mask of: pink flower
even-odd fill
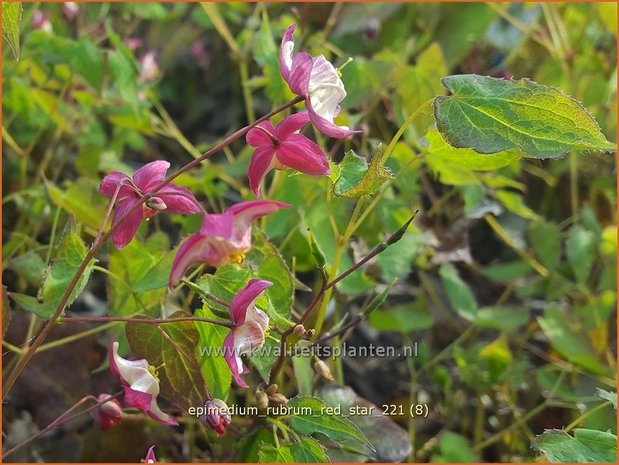
[[[303,173],[311,175],[325,175],[330,173],[327,157],[318,145],[298,132],[303,126],[309,122],[308,112],[302,112],[288,117],[275,127],[268,121],[259,124],[248,132],[246,138],[248,144],[256,148],[248,170],[249,185],[255,194],[259,198],[259,188],[263,178],[269,170],[291,168]]]
[[[91,414],[98,427],[102,430],[108,430],[122,422],[123,418],[123,411],[120,402],[116,399],[112,399],[112,396],[104,393],[99,395],[97,399],[99,401],[103,401],[110,398],[111,400],[99,405]]]
[[[143,83],[150,82],[154,80],[159,76],[160,72],[157,59],[157,51],[153,50],[150,50],[142,56],[138,60],[141,66],[140,73],[138,77],[138,82]]]
[[[198,418],[203,424],[214,431],[218,436],[222,436],[225,432],[225,430],[231,421],[230,409],[224,401],[219,399],[213,399],[206,402],[205,406],[206,408],[206,413]]]
[[[160,391],[158,378],[156,376],[156,370],[144,359],[131,361],[123,358],[118,355],[118,342],[112,342],[109,354],[109,363],[111,371],[116,377],[120,379],[125,394],[124,398],[127,405],[134,407],[142,411],[151,418],[165,425],[178,425],[178,422],[168,415],[161,411],[157,404],[157,397]]]
[[[50,19],[50,13],[45,13],[39,10],[33,11],[32,20],[32,24],[34,28],[38,30],[42,30],[46,32],[52,32],[53,28]]]
[[[114,223],[128,211],[132,209],[139,200],[162,181],[170,165],[167,161],[158,160],[147,164],[136,171],[132,177],[120,172],[112,172],[105,176],[100,185],[99,192],[106,197],[112,198],[119,188],[113,219]],[[126,217],[118,228],[113,232],[112,239],[115,246],[120,249],[126,246],[134,237],[142,220],[152,217],[159,211],[165,210],[173,213],[186,214],[194,214],[203,211],[191,192],[184,188],[170,184],[164,187],[153,197]]]
[[[249,372],[242,362],[241,355],[261,348],[265,340],[265,334],[269,324],[269,318],[267,314],[255,306],[257,300],[272,283],[264,280],[252,279],[247,284],[234,298],[230,304],[230,312],[233,324],[233,328],[224,340],[223,346],[224,356],[237,384],[242,387],[249,387],[240,376]]]
[[[62,11],[65,16],[66,16],[68,20],[71,20],[78,14],[79,10],[79,5],[75,2],[63,2],[61,6]]]
[[[222,214],[205,214],[201,230],[188,238],[180,247],[171,268],[170,286],[176,285],[182,278],[187,270],[193,265],[203,263],[213,267],[218,267],[230,263],[241,263],[245,253],[251,249],[251,224],[255,219],[275,212],[282,208],[289,208],[290,205],[278,202],[268,201],[247,201],[238,203],[225,210]]]
[[[323,134],[335,138],[344,138],[363,131],[351,131],[348,127],[335,125],[333,121],[340,109],[339,104],[346,95],[339,71],[328,61],[323,56],[313,57],[307,52],[299,52],[293,56],[295,25],[291,25],[285,33],[282,39],[279,58],[280,71],[284,79],[288,84],[292,92],[304,97],[310,120]]]
[[[149,448],[146,456],[144,459],[144,463],[157,463],[156,461],[156,457],[154,451],[155,444]]]

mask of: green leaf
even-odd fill
[[[304,396],[310,396],[312,393],[312,389],[313,385],[312,380],[314,373],[312,366],[312,357],[306,356],[301,352],[300,356],[295,354],[292,358],[294,373],[295,378],[296,378],[299,395]],[[300,340],[297,344],[300,350],[311,345],[308,341]]]
[[[451,304],[454,309],[460,316],[469,321],[473,321],[477,318],[478,308],[476,300],[468,286],[460,277],[455,267],[451,263],[446,263],[440,266],[439,274]]]
[[[472,451],[466,438],[456,433],[450,431],[446,431],[440,435],[439,445],[440,455],[433,455],[431,462],[440,463],[473,463],[477,461],[475,454]]]
[[[609,374],[609,369],[601,365],[590,342],[586,337],[582,326],[572,321],[565,312],[558,308],[554,307],[550,307],[545,312],[544,316],[538,318],[538,322],[544,333],[547,336],[555,350],[569,361],[589,370],[594,373],[606,375]]]
[[[21,277],[28,281],[28,283],[39,287],[43,279],[46,266],[44,261],[39,254],[33,251],[29,251],[24,254],[10,259],[9,262],[9,267],[17,273]]]
[[[172,324],[156,325],[136,323],[127,323],[125,330],[130,347],[134,356],[146,359],[150,365],[157,367],[160,383],[161,395],[185,412],[189,407],[203,405],[206,398],[206,390],[203,378],[196,357],[196,350],[200,337],[194,321],[185,321]],[[170,318],[175,318],[191,316],[183,312],[175,312]]]
[[[232,375],[223,355],[212,353],[209,356],[205,350],[217,351],[219,347],[223,347],[223,342],[229,331],[227,328],[213,324],[196,322],[196,326],[199,336],[197,355],[202,375],[210,389],[212,395],[217,398],[224,400],[227,398],[229,392],[232,379]],[[206,304],[203,309],[196,309],[195,316],[201,318],[205,318],[218,319],[216,315],[211,312]]]
[[[269,337],[267,337],[263,346],[260,350],[255,351],[248,354],[248,359],[252,365],[256,368],[262,379],[266,383],[268,383],[271,369],[277,358],[280,345],[279,341],[274,340]]]
[[[325,402],[319,399],[310,397],[295,397],[288,402],[288,407],[296,413],[290,417],[290,426],[299,433],[308,435],[319,433],[326,435],[329,439],[337,441],[350,440],[372,450],[374,449],[367,439],[356,426],[347,419],[335,414],[328,414],[327,410],[328,406]]]
[[[382,149],[380,145],[374,152],[369,166],[364,158],[359,156],[352,150],[347,151],[342,161],[339,165],[340,169],[340,175],[333,188],[335,195],[349,197],[365,197],[370,196],[380,189],[386,180],[392,177],[391,172],[382,164]]]
[[[370,326],[381,331],[390,331],[404,333],[431,328],[433,324],[433,318],[423,297],[419,297],[413,303],[400,305],[379,312],[375,312],[370,315]]]
[[[518,329],[527,323],[530,316],[528,308],[524,307],[481,307],[478,312],[475,324],[480,327],[511,331]]]
[[[2,34],[12,50],[16,60],[19,60],[20,54],[20,46],[19,37],[20,33],[19,29],[22,15],[23,8],[21,2],[12,2],[2,1]]]
[[[137,112],[138,101],[136,81],[137,83],[136,72],[132,63],[121,50],[115,50],[108,53],[108,63],[109,71],[115,86],[122,98],[131,105],[132,109]]]
[[[295,463],[329,463],[330,461],[323,448],[318,441],[310,437],[304,437],[298,442],[293,443],[290,447],[291,452]]]
[[[553,158],[561,156],[573,149],[615,151],[615,145],[607,141],[594,119],[581,104],[558,89],[536,83],[527,79],[507,80],[475,75],[453,75],[442,79],[443,85],[453,94],[447,97],[437,96],[434,102],[434,112],[438,129],[445,140],[454,147],[471,148],[480,153],[491,154],[505,150],[516,149],[536,158]]]
[[[258,453],[259,463],[294,463],[294,459],[292,455],[291,447],[286,445],[278,447],[273,446],[265,444],[260,449]]]
[[[294,287],[294,283],[292,275],[279,251],[274,245],[267,241],[266,236],[258,228],[254,228],[253,234],[252,249],[247,253],[246,262],[254,272],[254,277],[270,281],[274,284],[268,289],[267,293],[272,304],[272,308],[266,310],[272,320],[271,324],[283,328],[288,327],[288,321],[292,308]]]
[[[536,255],[542,264],[551,271],[555,270],[559,263],[561,255],[561,232],[559,227],[556,223],[552,223],[543,221],[539,221],[530,224],[528,233],[531,245]]]
[[[239,442],[239,451],[237,459],[239,463],[255,463],[259,461],[259,450],[266,445],[274,446],[275,444],[272,432],[266,429],[262,428],[250,434],[245,435]]]
[[[617,409],[617,393],[615,392],[611,392],[598,388],[596,388],[596,394],[598,397],[612,402],[614,408]]]
[[[74,49],[70,63],[73,70],[82,75],[89,84],[96,89],[100,90],[103,77],[103,63],[101,54],[97,48],[88,37],[82,36]]]
[[[606,432],[587,429],[574,429],[574,437],[561,430],[550,430],[537,437],[533,440],[532,446],[540,452],[544,454],[547,460],[552,463],[617,463],[617,436],[610,432]]]
[[[592,268],[595,255],[596,242],[594,233],[586,229],[579,225],[574,225],[569,231],[566,246],[568,260],[571,267],[577,280],[582,283],[586,282]]]
[[[500,190],[495,193],[496,198],[511,212],[526,219],[535,220],[539,219],[539,216],[525,204],[522,195],[511,191]]]
[[[439,160],[448,165],[455,165],[472,170],[485,171],[495,170],[509,165],[521,157],[516,151],[503,151],[490,156],[480,154],[474,150],[467,148],[456,148],[451,146],[445,142],[437,130],[431,128],[426,135],[429,145],[427,156],[427,160],[430,164]]]

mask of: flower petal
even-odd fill
[[[311,175],[324,175],[330,173],[328,160],[325,154],[317,144],[300,134],[292,134],[281,144],[276,153],[276,156],[281,163],[300,172]]]
[[[259,190],[262,181],[267,172],[271,169],[271,163],[276,149],[272,147],[265,147],[263,148],[258,148],[254,153],[248,168],[248,177],[249,185],[256,197],[260,197]]]
[[[232,242],[241,246],[249,246],[251,239],[251,223],[258,218],[275,212],[282,208],[290,208],[291,205],[279,202],[271,201],[261,201],[255,200],[237,203],[226,210],[227,213],[233,213],[234,220],[231,237]]]
[[[206,237],[199,233],[195,233],[183,242],[179,248],[172,265],[169,283],[170,288],[179,283],[189,268],[193,265],[201,262],[203,243],[205,241]]]
[[[173,213],[184,214],[191,214],[200,213],[203,209],[193,195],[188,189],[174,185],[169,184],[161,189],[156,195],[164,201],[167,207],[166,211]]]
[[[265,339],[265,333],[261,325],[254,321],[246,321],[245,323],[233,329],[232,332],[234,335],[234,347],[237,355],[242,355],[253,351],[259,349],[263,346]]]
[[[123,383],[131,386],[147,375],[153,378],[149,371],[149,364],[145,359],[133,360],[128,360],[121,357],[118,354],[119,343],[114,341],[111,343],[111,352],[109,357],[110,363],[110,368],[114,375],[118,377]]]
[[[113,197],[118,185],[129,180],[129,176],[123,173],[119,172],[111,172],[104,177],[100,184],[99,188],[99,192],[103,195],[109,198]],[[129,186],[123,186],[119,191],[117,198],[122,198],[134,192]]]
[[[284,119],[275,129],[275,133],[276,137],[282,141],[292,134],[298,131],[310,121],[309,116],[307,112],[301,112],[292,115]]]
[[[241,377],[241,373],[245,373],[246,369],[239,354],[236,352],[234,344],[234,333],[231,331],[224,340],[223,345],[224,357],[237,384],[241,387],[245,388],[249,387]]]
[[[292,68],[288,76],[288,79],[285,79],[288,84],[290,89],[293,93],[307,97],[308,87],[312,69],[313,60],[311,55],[306,52],[299,52],[294,57],[292,61]]]
[[[136,408],[146,413],[150,408],[150,406],[154,396],[152,394],[140,391],[133,389],[129,386],[123,386],[124,390],[124,394],[125,402],[128,406]]]
[[[144,459],[144,463],[156,463],[156,457],[154,451],[155,445],[154,445],[149,448],[146,456]]]
[[[351,130],[347,127],[343,126],[338,126],[318,114],[313,109],[310,100],[306,98],[306,105],[312,124],[323,134],[329,137],[340,139],[356,134],[364,132],[360,130]]]
[[[154,397],[149,408],[145,413],[151,418],[165,425],[174,426],[179,424],[174,418],[167,414],[162,411],[157,404]]]
[[[136,234],[142,220],[142,215],[143,209],[141,206],[136,208],[123,219],[120,225],[116,228],[112,234],[112,241],[119,250],[129,244]],[[116,205],[113,217],[113,222],[114,224],[138,203],[139,199],[134,197],[132,198],[126,198],[116,203]]]
[[[280,46],[279,61],[280,71],[283,77],[287,82],[292,66],[292,55],[294,48],[294,32],[297,26],[293,24],[287,30],[282,38]]]
[[[273,147],[273,142],[270,136],[264,131],[257,128],[259,127],[263,128],[271,134],[275,134],[275,129],[269,121],[265,121],[248,131],[246,137],[246,141],[250,146],[255,147]]]
[[[236,294],[230,304],[230,311],[232,319],[235,325],[242,325],[245,321],[248,309],[255,306],[256,301],[264,291],[273,284],[269,281],[257,279],[251,279],[247,284],[240,292]]]
[[[137,187],[144,193],[153,188],[163,180],[167,171],[170,167],[170,163],[163,160],[156,160],[143,166],[134,173],[133,179]]]

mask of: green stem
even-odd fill
[[[605,408],[613,405],[611,401],[607,401],[597,406],[586,412],[580,416],[566,427],[564,429],[565,432],[569,432],[577,426],[584,420],[593,414]]]

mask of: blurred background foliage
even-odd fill
[[[297,46],[339,64],[354,58],[342,71],[347,94],[339,121],[363,128],[363,137],[329,142],[317,133],[313,135],[337,164],[349,148],[367,158],[379,143],[388,143],[407,117],[431,97],[445,93],[439,80],[446,75],[465,73],[530,79],[559,88],[585,104],[610,139],[616,131],[616,4],[606,3],[525,4],[322,4],[231,4],[82,3],[73,17],[60,4],[24,3],[19,61],[5,45],[3,55],[3,281],[11,294],[35,296],[71,214],[88,244],[96,234],[108,204],[96,191],[102,175],[113,170],[130,172],[145,162],[163,158],[179,167],[233,131],[293,97],[280,77],[277,60],[281,34],[289,24],[297,23]],[[337,380],[376,404],[428,404],[428,418],[393,417],[414,445],[409,461],[533,461],[532,438],[548,428],[561,428],[601,402],[595,389],[615,390],[616,329],[616,164],[612,154],[576,153],[551,161],[521,159],[511,155],[467,156],[442,142],[429,109],[409,127],[387,163],[395,178],[384,191],[361,202],[359,222],[349,244],[340,244],[333,231],[344,234],[357,201],[331,195],[328,180],[277,172],[270,178],[269,197],[294,205],[260,224],[300,281],[311,287],[317,277],[305,235],[310,227],[330,266],[344,270],[399,226],[417,209],[422,212],[406,236],[361,271],[341,282],[326,311],[329,325],[397,279],[385,304],[345,342],[354,345],[418,345],[418,357],[328,360]],[[108,248],[98,261],[94,277],[70,311],[75,314],[120,315],[172,313],[178,304],[166,301],[167,275],[178,239],[199,229],[200,217],[158,216],[140,229],[138,239],[121,252]],[[254,435],[239,444],[233,434],[216,441],[189,423],[179,432],[130,421],[102,436],[84,418],[14,460],[109,461],[138,460],[155,441],[161,460],[257,460]],[[16,387],[3,418],[8,443],[46,424],[83,395],[113,389],[113,380],[99,368],[106,354],[100,327],[92,334],[36,357]],[[253,198],[244,176],[252,151],[241,141],[179,179],[214,213],[239,200]],[[14,297],[4,346],[20,347],[45,321],[29,313],[42,310]],[[616,412],[610,406],[588,414],[578,426],[616,432]],[[56,340],[90,329],[86,326],[55,331]],[[299,310],[309,299],[309,292],[297,291]],[[292,396],[297,390],[294,380],[280,389]],[[5,356],[4,370],[10,369],[16,357]],[[195,308],[189,298],[181,306]]]

